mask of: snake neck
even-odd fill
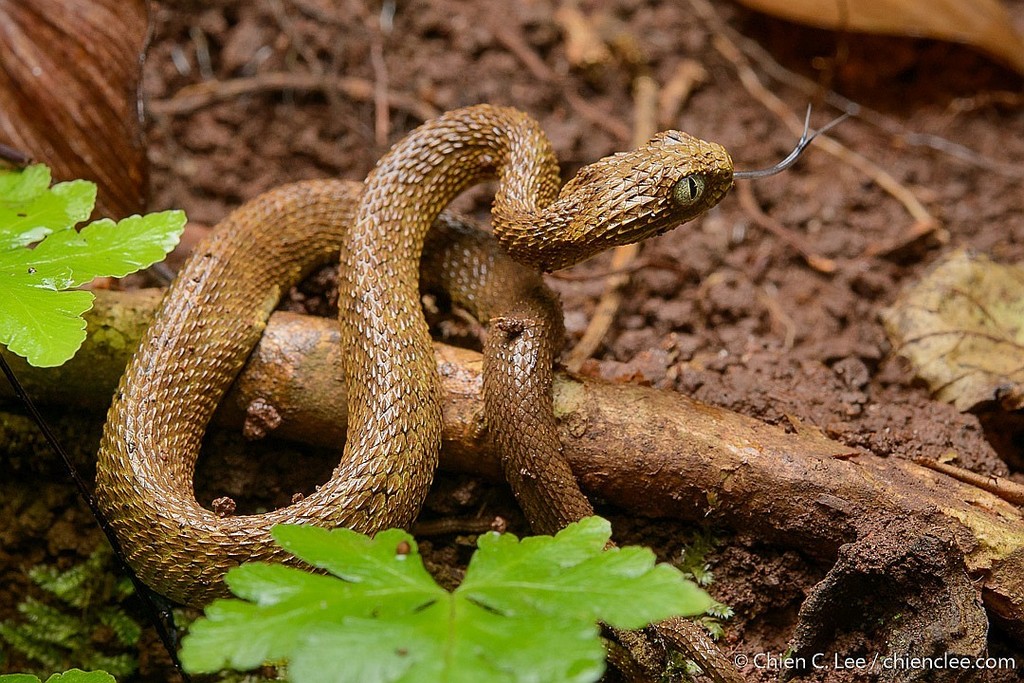
[[[353,244],[358,248],[400,238],[402,250],[419,255],[429,226],[451,200],[472,184],[496,176],[498,181],[493,210],[494,232],[503,248],[516,260],[546,271],[569,266],[610,248],[639,241],[664,232],[698,216],[715,206],[732,186],[733,164],[725,148],[678,131],[661,132],[636,150],[612,155],[581,169],[559,192],[559,169],[549,141],[532,118],[514,109],[483,104],[456,110],[420,127],[383,157],[368,178]],[[403,276],[415,279],[415,261],[406,261]]]
[[[733,162],[724,148],[678,131],[664,131],[633,151],[613,154],[583,168],[563,186],[558,196],[551,204],[533,206],[529,212],[497,195],[494,208],[494,231],[505,250],[515,259],[546,271],[567,267],[613,247],[634,243],[665,232],[699,216],[715,206],[733,185]]]
[[[516,215],[521,223],[537,226],[543,223],[546,208],[556,199],[560,184],[558,166],[550,142],[533,119],[518,110],[488,105],[477,105],[453,111],[423,125],[393,147],[379,162],[367,178],[352,242],[353,248],[385,242],[394,244],[399,234],[402,247],[421,252],[423,240],[430,226],[445,206],[470,185],[492,178],[499,180],[494,203],[503,214]]]

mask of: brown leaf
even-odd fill
[[[817,0],[738,0],[743,4],[753,9],[792,21],[822,28],[859,31],[869,33],[931,38],[969,44],[985,52],[1024,74],[1024,40],[1012,27],[1012,20],[999,0],[977,0],[970,2],[947,0],[847,0],[843,2],[821,2]]]
[[[0,0],[0,142],[18,149],[49,165],[58,181],[82,178],[98,183],[97,209],[101,215],[119,218],[144,210],[148,191],[148,171],[138,104],[138,93],[142,53],[148,36],[148,12],[145,0]]]
[[[1022,397],[1024,382],[1024,265],[1000,265],[983,256],[973,256],[962,249],[940,262],[925,278],[901,295],[895,304],[882,312],[882,319],[896,352],[910,360],[919,376],[927,382],[937,398],[952,403],[963,412],[984,401],[999,401],[1007,411],[1024,407]]]

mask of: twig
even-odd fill
[[[565,50],[568,60],[574,67],[591,68],[601,68],[612,61],[612,53],[591,20],[583,12],[575,2],[566,2],[561,4],[554,14],[554,20],[563,33]]]
[[[193,26],[189,31],[190,37],[195,47],[197,63],[200,75],[204,81],[209,81],[215,79],[215,74],[212,65],[212,61],[209,49],[209,44],[204,31],[197,26]]]
[[[657,132],[658,123],[659,87],[657,82],[649,76],[643,75],[635,79],[633,85],[634,107],[634,115],[632,139],[632,147],[640,147]],[[688,97],[684,94],[679,97],[679,106]]]
[[[639,253],[639,244],[631,244],[617,247],[612,254],[611,273],[606,279],[603,293],[595,308],[594,313],[580,340],[567,355],[565,365],[571,372],[578,372],[584,363],[595,353],[611,326],[622,300],[622,290],[628,284],[632,270],[631,265]]]
[[[592,124],[604,130],[617,139],[623,141],[630,139],[630,130],[627,125],[610,113],[599,109],[576,93],[571,84],[547,65],[523,39],[504,25],[494,21],[492,25],[492,32],[497,41],[512,53],[538,80],[560,86],[566,100],[575,112]]]
[[[798,328],[792,317],[788,314],[780,303],[775,295],[776,289],[773,287],[765,286],[761,289],[757,290],[757,295],[758,299],[765,307],[768,311],[770,316],[776,320],[782,327],[784,331],[784,350],[788,351],[792,349],[794,345]]]
[[[371,61],[374,74],[374,94],[373,98],[375,111],[375,143],[382,148],[387,146],[390,133],[389,98],[388,87],[388,73],[383,52],[383,41],[378,31],[374,31],[370,49]]]
[[[631,274],[643,269],[652,268],[671,271],[685,274],[685,268],[675,261],[657,257],[651,257],[638,260],[625,267],[616,268],[611,264],[606,268],[587,272],[557,271],[548,274],[549,277],[560,280],[572,282],[580,282],[606,278],[621,274]]]
[[[684,59],[677,66],[672,75],[666,82],[658,97],[658,116],[657,129],[673,128],[675,118],[692,93],[700,86],[707,81],[708,75],[703,65],[693,59]]]
[[[927,458],[914,458],[915,463],[944,474],[964,483],[971,485],[995,495],[1012,504],[1020,506],[1024,505],[1024,486],[1011,480],[992,475],[982,474]]]
[[[156,116],[187,114],[213,104],[249,94],[292,90],[328,92],[333,90],[359,102],[373,102],[375,94],[375,86],[371,81],[356,77],[319,75],[309,73],[270,72],[248,77],[243,77],[219,81],[211,81],[184,86],[169,99],[149,102],[149,111]],[[408,113],[423,121],[438,116],[438,110],[426,102],[397,93],[389,93],[388,99],[391,106]]]
[[[836,271],[837,266],[834,260],[817,254],[806,240],[763,211],[757,201],[751,183],[737,183],[736,189],[741,207],[758,226],[772,234],[799,253],[806,263],[816,270],[823,273],[832,273]]]
[[[614,274],[608,276],[601,298],[589,323],[580,340],[567,356],[565,363],[569,371],[578,372],[584,362],[594,354],[611,327],[622,301],[623,289],[629,282],[629,270],[641,250],[638,243],[618,247],[613,251],[611,269]],[[650,76],[639,76],[634,83],[634,122],[633,145],[639,146],[657,131],[658,85]]]
[[[185,683],[191,683],[191,678],[183,669],[175,648],[173,616],[169,609],[163,608],[157,604],[157,597],[138,577],[127,561],[126,556],[112,528],[67,452],[47,423],[20,382],[4,356],[0,354],[0,370],[6,377],[11,388],[41,432],[50,448],[60,459],[65,470],[72,479],[81,498],[86,504],[114,552],[115,557],[130,580],[175,669]]]
[[[458,534],[481,534],[492,531],[502,533],[507,530],[507,520],[497,515],[489,517],[447,517],[429,520],[417,520],[410,531],[417,537],[426,536],[436,536]]]
[[[908,131],[902,123],[892,117],[854,101],[832,90],[823,91],[818,83],[779,64],[770,53],[755,41],[741,34],[724,22],[720,21],[715,24],[720,33],[728,38],[751,61],[770,77],[798,90],[808,97],[822,97],[824,102],[859,119],[900,140],[909,146],[928,148],[965,162],[1007,177],[1024,178],[1024,167],[988,157],[963,145],[937,135]],[[954,100],[950,106],[950,112],[957,113],[981,106],[986,106],[992,102],[1018,108],[1024,99],[1020,93],[987,93],[979,97]]]
[[[319,22],[336,26],[346,26],[346,22],[341,9],[332,9],[329,4],[327,7],[318,6],[316,2],[309,2],[309,0],[290,0],[291,4],[296,7],[299,12]]]
[[[695,11],[715,32],[713,43],[717,51],[733,65],[743,86],[768,109],[774,113],[796,135],[800,135],[803,128],[802,122],[781,99],[762,84],[745,56],[722,29],[724,23],[707,0],[689,0]],[[916,222],[911,232],[934,231],[941,240],[945,231],[941,231],[938,221],[932,216],[911,191],[872,161],[830,138],[822,136],[815,140],[820,148],[861,172],[901,203]]]
[[[293,51],[301,56],[310,72],[318,77],[323,77],[326,72],[323,65],[314,52],[300,34],[294,22],[280,0],[269,0],[269,4],[276,21],[280,27],[282,32],[287,38],[290,46]],[[336,116],[341,109],[338,91],[327,87],[323,92],[332,113]]]
[[[302,57],[310,71],[318,75],[322,75],[323,71],[320,61],[300,35],[280,0],[267,0],[276,21],[282,32],[287,38],[291,48]]]
[[[22,168],[30,164],[33,161],[31,156],[15,148],[5,144],[0,143],[0,164],[6,165],[16,168]]]

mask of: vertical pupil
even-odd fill
[[[692,174],[679,179],[673,187],[672,192],[674,201],[683,206],[689,206],[695,204],[705,190],[705,182],[703,176],[699,174]]]

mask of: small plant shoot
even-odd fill
[[[199,674],[229,668],[246,671],[268,663],[284,663],[292,683],[456,682],[592,682],[601,677],[606,665],[597,622],[630,630],[677,615],[699,615],[713,603],[709,596],[670,565],[657,564],[650,549],[634,547],[605,549],[611,533],[609,522],[594,516],[568,527],[556,535],[524,538],[490,533],[481,537],[462,584],[451,593],[438,585],[425,569],[412,536],[401,530],[387,530],[371,538],[349,530],[284,525],[274,528],[274,539],[292,554],[328,574],[323,575],[281,565],[250,563],[228,572],[226,582],[238,599],[217,600],[192,626],[182,645],[181,660],[187,671]]]
[[[0,342],[36,367],[59,366],[71,358],[84,340],[86,323],[81,315],[92,307],[92,293],[74,289],[100,276],[122,277],[161,261],[178,242],[186,220],[182,211],[167,211],[140,216],[134,215],[117,222],[107,219],[96,220],[77,230],[74,226],[90,218],[96,199],[96,184],[81,180],[50,185],[52,175],[45,165],[34,165],[19,171],[0,170]]]

